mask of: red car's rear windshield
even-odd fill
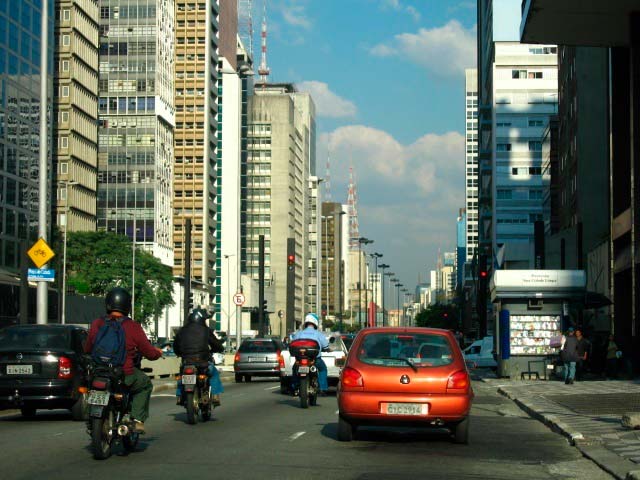
[[[447,338],[443,335],[427,333],[378,333],[374,332],[366,335],[358,348],[357,355],[358,360],[366,364],[390,367],[405,367],[409,365],[416,367],[437,367],[451,364],[454,360],[453,351]]]

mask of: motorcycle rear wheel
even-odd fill
[[[312,406],[316,406],[317,404],[318,390],[318,383],[316,378],[313,378],[310,383],[311,384],[311,388],[314,392],[309,394],[309,404]]]
[[[309,405],[309,377],[302,377],[300,380],[299,391],[301,408],[306,409]]]
[[[201,407],[201,413],[203,422],[210,420],[211,416],[211,409],[212,411],[211,403],[209,402],[203,407]]]
[[[187,422],[192,425],[197,424],[198,414],[198,399],[194,392],[186,392],[186,398]]]
[[[111,437],[109,433],[113,427],[113,411],[109,407],[106,415],[102,418],[91,418],[91,432],[92,446],[94,459],[99,460],[103,460],[109,458],[111,455]]]

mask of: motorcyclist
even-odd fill
[[[318,331],[319,325],[318,316],[314,313],[308,313],[305,317],[303,326],[303,330],[296,333],[291,336],[291,340],[310,339],[314,340],[319,344],[321,351],[328,351],[329,343],[325,335]],[[318,371],[318,378],[320,393],[323,397],[327,394],[328,386],[328,375],[326,365],[319,355],[314,363]],[[293,386],[294,392],[297,388],[297,378],[294,377],[293,382]]]
[[[131,307],[131,295],[123,288],[117,287],[109,291],[105,299],[107,316],[120,322],[124,331],[126,350],[126,358],[123,366],[124,380],[125,384],[129,389],[132,396],[132,402],[131,415],[133,419],[135,431],[139,433],[144,433],[144,423],[149,415],[149,404],[153,388],[151,380],[137,367],[141,356],[151,360],[155,360],[162,357],[163,353],[161,349],[153,347],[149,341],[140,324],[128,317]],[[99,330],[105,325],[105,318],[98,318],[92,322],[84,349],[85,353],[91,353]]]
[[[206,321],[210,316],[207,311],[201,308],[195,308],[189,315],[186,325],[179,330],[174,339],[174,351],[177,356],[181,356],[183,363],[192,362],[199,366],[208,365],[208,373],[210,380],[210,388],[213,406],[220,406],[220,394],[224,392],[219,373],[211,358],[211,353],[221,353],[224,349],[223,345],[216,337],[211,329],[207,326]],[[176,393],[178,405],[183,405],[182,398],[182,384],[179,380]]]

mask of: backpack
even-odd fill
[[[124,329],[122,325],[122,321],[109,317],[105,317],[103,326],[99,329],[94,342],[91,354],[92,359],[99,364],[113,366],[120,366],[124,365],[126,357],[126,342]]]

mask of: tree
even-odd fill
[[[131,291],[133,256],[132,255],[132,242],[127,236],[106,232],[69,232],[67,240],[67,283],[80,293],[96,296],[104,296],[112,288],[118,285]],[[135,306],[134,319],[145,325],[156,315],[161,314],[165,307],[174,304],[172,297],[172,270],[148,252],[137,248],[135,254]]]
[[[417,326],[422,327],[440,328],[449,329],[456,329],[458,326],[458,319],[456,306],[451,304],[436,304],[428,307],[417,315],[415,319]]]

